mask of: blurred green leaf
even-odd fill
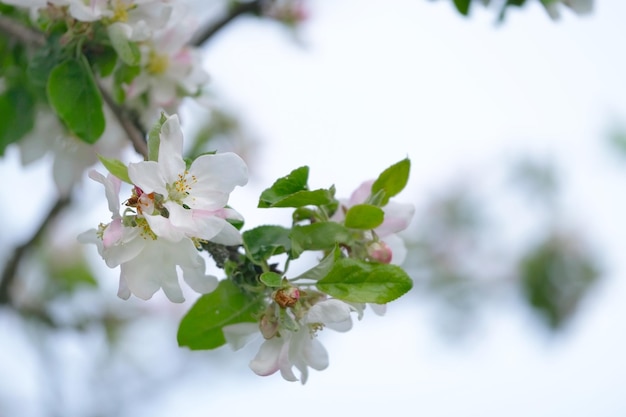
[[[374,183],[373,182],[371,193],[373,195],[381,191],[383,191],[381,206],[383,206],[387,204],[390,198],[396,195],[404,189],[408,181],[410,170],[410,160],[407,158],[391,166],[381,173]]]
[[[2,156],[7,146],[12,143],[16,142],[33,129],[35,122],[35,99],[28,89],[22,86],[13,86],[0,95],[0,156]]]
[[[243,292],[229,280],[222,280],[214,292],[201,296],[182,319],[178,331],[177,337],[179,346],[185,346],[193,350],[215,349],[225,344],[226,340],[222,330],[224,326],[247,322],[256,322],[256,313],[262,308],[262,304],[258,300]]]
[[[367,204],[353,205],[347,212],[344,223],[346,227],[355,229],[370,230],[376,228],[384,221],[384,213],[381,208]]]
[[[86,143],[93,144],[100,138],[105,128],[105,119],[102,104],[102,98],[90,68],[85,57],[81,55],[80,59],[68,59],[57,65],[50,73],[47,86],[48,100],[58,116],[75,135]]]

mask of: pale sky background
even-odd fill
[[[511,11],[503,25],[495,25],[495,13],[476,8],[468,20],[457,15],[449,1],[401,0],[319,0],[311,2],[310,21],[301,28],[301,47],[290,41],[288,32],[274,24],[250,18],[240,19],[206,46],[206,68],[211,73],[213,89],[239,113],[260,144],[252,164],[250,185],[233,193],[231,204],[246,216],[248,228],[266,222],[287,222],[289,211],[280,219],[255,208],[257,194],[280,176],[301,165],[310,165],[312,187],[337,186],[339,196],[346,196],[361,183],[407,155],[414,163],[407,191],[398,200],[424,204],[443,187],[463,176],[489,177],[518,154],[544,155],[556,161],[565,182],[565,222],[581,226],[604,262],[604,279],[583,304],[580,314],[559,338],[547,337],[516,304],[495,307],[471,339],[451,345],[437,335],[429,310],[408,296],[391,306],[385,318],[368,314],[347,333],[319,335],[330,355],[330,368],[321,372],[311,371],[307,385],[283,381],[279,375],[260,379],[246,368],[258,345],[232,355],[227,347],[215,352],[195,352],[191,355],[200,365],[157,398],[136,402],[123,416],[182,416],[295,414],[301,417],[347,413],[364,417],[381,415],[454,417],[623,416],[626,412],[626,325],[626,269],[625,260],[626,167],[608,148],[606,135],[614,125],[626,126],[626,64],[622,43],[626,36],[626,1],[598,0],[592,16],[578,17],[564,9],[561,21],[553,22],[538,5]],[[171,323],[165,323],[139,342],[151,348],[145,352],[147,366],[167,367],[179,361]],[[24,383],[16,388],[26,403],[37,395],[28,392],[37,366],[22,336],[2,343],[23,365]],[[16,220],[2,225],[19,241],[36,218],[37,206],[7,208]],[[70,336],[60,344],[70,381],[78,378],[87,353],[79,351]],[[0,171],[5,177],[17,172],[14,152],[8,152]],[[7,201],[19,186],[18,180],[2,188],[1,200]],[[0,360],[0,376],[16,372],[16,366]],[[209,355],[235,359],[219,364],[199,361]],[[80,393],[89,387],[73,386],[75,409],[80,410]],[[38,416],[41,410],[31,403],[20,416]],[[0,329],[17,325],[8,318],[1,319]]]

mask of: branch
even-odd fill
[[[13,304],[10,292],[10,289],[17,276],[17,270],[21,260],[27,252],[37,241],[43,234],[52,221],[60,214],[65,207],[69,205],[71,199],[68,197],[61,197],[56,202],[44,218],[40,226],[29,240],[16,248],[5,265],[0,282],[0,304]]]
[[[130,117],[128,112],[122,107],[118,105],[107,91],[100,84],[99,86],[100,91],[104,100],[113,113],[123,129],[126,133],[136,152],[144,156],[147,161],[148,157],[148,149],[146,139],[146,134],[138,124]]]
[[[230,8],[229,12],[218,20],[208,25],[204,28],[198,31],[193,37],[190,42],[191,45],[198,46],[205,44],[210,39],[219,31],[226,26],[232,21],[238,17],[245,14],[261,14],[261,0],[255,0],[247,2],[239,3]]]
[[[46,39],[43,34],[33,29],[27,27],[12,19],[2,15],[0,15],[0,32],[4,32],[11,37],[16,39],[25,44],[33,46],[41,47],[46,44]]]

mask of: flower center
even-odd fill
[[[171,184],[167,184],[166,188],[168,192],[168,196],[169,200],[182,204],[183,200],[189,196],[193,184],[197,183],[197,179],[195,175],[189,176],[188,170],[182,174],[178,174],[178,180]]]
[[[169,57],[164,54],[159,54],[155,51],[151,51],[149,57],[147,68],[148,72],[155,75],[160,75],[166,72],[169,66]]]

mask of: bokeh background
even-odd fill
[[[250,165],[251,183],[233,193],[230,204],[246,217],[246,229],[265,223],[289,224],[290,211],[267,212],[255,207],[259,193],[279,177],[304,164],[311,167],[311,187],[337,186],[338,196],[347,196],[361,183],[407,155],[412,161],[411,181],[397,200],[416,204],[416,217],[404,236],[410,251],[405,266],[416,283],[412,291],[389,307],[385,318],[369,314],[345,335],[324,331],[319,337],[330,353],[330,368],[312,373],[306,386],[281,380],[279,375],[259,378],[246,367],[259,345],[234,353],[227,346],[211,352],[191,352],[176,345],[177,323],[196,297],[188,292],[185,305],[172,305],[159,293],[150,301],[116,299],[118,271],[107,269],[92,247],[79,247],[74,236],[109,217],[100,186],[85,179],[74,192],[75,206],[59,215],[36,246],[25,255],[12,290],[16,304],[0,306],[0,416],[191,416],[293,413],[303,417],[324,413],[374,416],[390,412],[402,416],[623,416],[626,412],[626,330],[625,191],[626,177],[626,64],[622,44],[626,36],[626,2],[597,0],[590,14],[578,15],[562,7],[560,19],[552,20],[537,1],[509,11],[501,21],[497,10],[473,5],[468,18],[460,15],[449,0],[313,0],[305,2],[306,19],[294,28],[275,21],[244,15],[231,22],[202,47],[207,71],[211,74],[212,111],[189,102],[182,111],[187,137],[197,139],[205,148],[240,151]],[[22,168],[17,147],[12,146],[0,162],[0,261],[6,264],[15,248],[29,240],[56,198],[48,159]],[[188,3],[200,22],[212,22],[224,13],[224,1]]]

